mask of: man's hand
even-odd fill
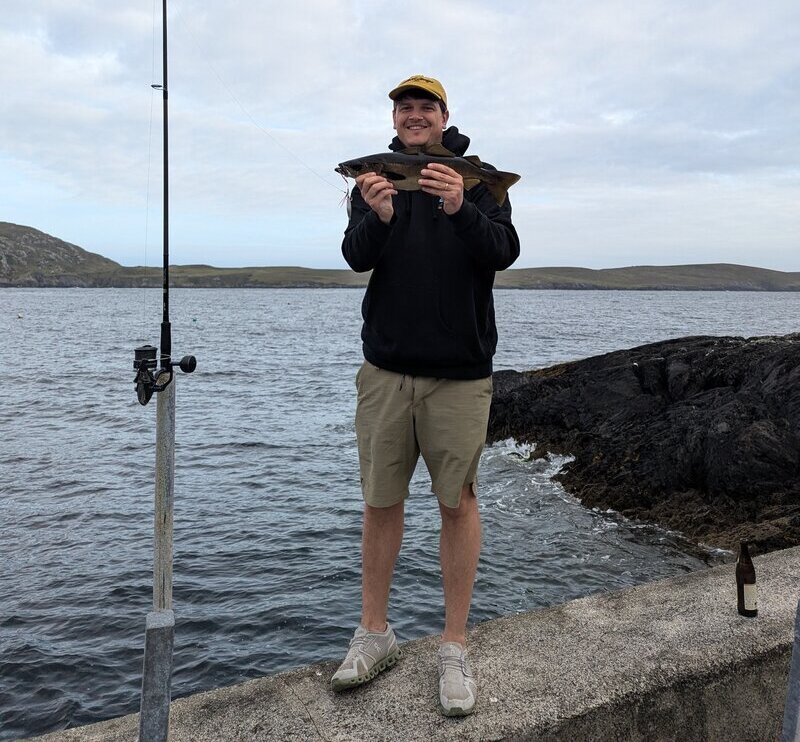
[[[419,179],[419,184],[424,192],[441,197],[443,202],[442,208],[447,215],[453,215],[460,209],[463,203],[464,186],[462,177],[454,170],[440,163],[432,163],[420,171],[423,177]]]
[[[356,181],[362,196],[367,204],[378,216],[383,223],[388,225],[394,213],[392,200],[392,196],[398,194],[390,180],[371,172],[357,176]]]

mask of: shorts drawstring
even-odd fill
[[[416,383],[417,377],[413,375],[408,375],[402,374],[400,381],[398,391],[402,391],[406,383],[407,375],[409,379],[410,379],[412,396],[415,392],[416,388]]]

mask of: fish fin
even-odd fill
[[[420,190],[420,186],[417,177],[403,176],[398,176],[398,179],[393,179],[392,184],[395,189],[399,191],[413,191]]]
[[[471,178],[467,177],[463,179],[463,181],[465,190],[469,190],[480,183],[482,181],[478,178]]]
[[[475,155],[468,155],[463,158],[472,164],[478,167],[483,167],[483,164],[479,157]]]
[[[408,147],[400,151],[401,154],[414,155],[420,154],[422,148],[418,146],[411,146],[413,147]]]
[[[502,205],[506,199],[508,189],[513,185],[520,180],[520,176],[516,174],[502,171],[496,171],[492,174],[496,177],[486,181],[487,188],[495,199],[498,205]]]
[[[423,148],[424,153],[427,154],[440,157],[455,157],[454,153],[447,149],[440,143],[435,143],[430,145]]]

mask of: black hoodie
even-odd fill
[[[519,255],[519,239],[511,221],[511,207],[508,198],[501,207],[482,183],[465,192],[462,208],[451,217],[438,208],[438,198],[421,191],[401,191],[393,197],[394,215],[388,226],[367,205],[356,186],[351,195],[351,215],[341,248],[346,261],[355,272],[373,271],[362,303],[362,334],[364,358],[377,367],[404,374],[451,379],[475,379],[490,376],[497,340],[492,291],[495,272],[509,267]],[[444,132],[442,145],[460,157],[466,152],[470,139],[451,126]],[[389,149],[400,150],[405,147],[396,136]]]

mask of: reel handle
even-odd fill
[[[177,366],[185,373],[190,373],[194,372],[197,366],[196,356],[191,355],[184,355],[179,362],[170,362],[171,367]]]

